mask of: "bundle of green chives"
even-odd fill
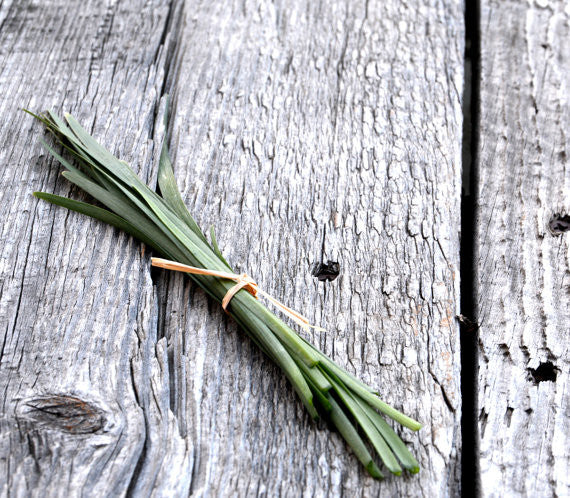
[[[186,208],[176,185],[167,147],[163,146],[159,163],[158,181],[160,195],[145,185],[127,164],[113,156],[82,128],[75,118],[66,113],[64,121],[51,112],[40,115],[30,114],[40,121],[54,136],[56,141],[75,160],[73,165],[44,142],[46,149],[67,169],[62,175],[101,203],[105,208],[43,192],[34,192],[36,197],[92,217],[123,230],[153,249],[160,256],[191,266],[224,272],[233,272],[221,253],[212,229],[210,244]],[[373,448],[390,472],[399,475],[404,467],[413,473],[419,472],[419,464],[396,433],[378,412],[379,411],[412,430],[419,430],[421,425],[382,401],[375,390],[355,378],[300,336],[248,292],[241,290],[233,297],[228,308],[229,313],[262,351],[282,369],[313,419],[321,417],[331,421],[372,477],[384,478],[369,449]],[[201,275],[188,275],[212,298],[221,303],[227,292],[236,283],[226,279]]]

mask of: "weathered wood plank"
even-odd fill
[[[169,46],[168,4],[120,5],[4,4],[1,9],[0,115],[13,126],[2,130],[0,160],[9,167],[2,179],[2,252],[0,316],[6,317],[0,368],[0,383],[4,397],[0,422],[1,492],[22,495],[134,494],[251,494],[348,493],[454,494],[457,490],[460,401],[457,327],[453,320],[457,307],[459,164],[463,30],[460,5],[353,5],[300,3],[289,5],[187,5],[172,88],[176,96],[173,147],[190,202],[202,221],[215,221],[232,260],[256,275],[264,287],[304,310],[329,329],[329,334],[311,337],[328,353],[371,383],[387,386],[385,399],[427,422],[419,436],[407,434],[425,470],[417,477],[390,480],[384,486],[366,478],[339,438],[310,422],[281,375],[215,310],[208,310],[205,298],[176,276],[163,291],[169,303],[157,307],[143,259],[130,239],[81,217],[34,202],[28,193],[35,188],[68,192],[35,146],[37,129],[12,107],[15,100],[30,108],[50,106],[73,111],[94,127],[95,134],[124,159],[137,160],[148,175],[159,131],[152,128],[154,107],[165,80],[163,41]],[[321,257],[341,260],[343,275],[333,284],[316,284],[308,272]]]
[[[419,476],[393,478],[381,484],[367,477],[338,435],[312,423],[285,380],[223,314],[180,276],[163,274],[158,279],[170,280],[161,290],[165,309],[159,325],[168,341],[173,407],[183,435],[193,442],[194,456],[191,489],[196,496],[268,495],[345,496],[444,496],[457,494],[460,411],[459,374],[458,305],[463,43],[463,2],[314,2],[301,0],[289,2],[187,2],[172,89],[174,93],[172,148],[177,176],[190,207],[204,227],[214,223],[222,248],[235,266],[255,276],[262,287],[327,328],[327,333],[311,333],[308,337],[341,364],[383,391],[386,400],[427,424],[419,435],[403,432],[423,466]],[[342,275],[333,283],[318,283],[309,273],[321,258],[340,261]]]
[[[481,120],[479,162],[480,176],[479,190],[478,261],[480,340],[481,351],[479,400],[480,404],[481,456],[482,485],[485,496],[570,496],[570,429],[568,423],[570,414],[568,333],[570,320],[570,295],[568,285],[570,269],[570,247],[568,235],[554,236],[549,230],[549,221],[556,212],[570,211],[570,169],[568,163],[570,116],[568,97],[570,93],[570,36],[568,3],[563,1],[499,2],[484,0],[482,4],[481,26],[482,46]]]
[[[67,195],[71,187],[58,177],[59,166],[48,161],[38,142],[42,130],[20,107],[40,111],[48,107],[76,114],[104,143],[126,160],[135,161],[144,176],[150,173],[154,148],[154,112],[165,78],[166,50],[171,38],[167,19],[171,6],[167,1],[65,2],[67,1],[1,2],[0,11],[0,162],[3,171],[0,180],[1,237],[0,249],[0,496],[123,496],[129,488],[144,495],[153,487],[181,495],[188,487],[187,469],[191,458],[190,448],[180,435],[170,410],[165,340],[157,338],[156,303],[146,257],[142,257],[139,244],[115,230],[36,200],[30,192],[41,189]]]

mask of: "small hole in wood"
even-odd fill
[[[510,350],[507,344],[503,343],[499,344],[499,349],[502,353],[504,357],[509,358],[510,358]]]
[[[541,382],[555,382],[557,378],[557,373],[558,369],[552,362],[548,361],[540,364],[536,369],[528,368],[527,370],[529,374],[529,380],[533,381],[535,385]]]
[[[320,281],[331,281],[335,280],[338,276],[340,272],[340,266],[338,262],[334,262],[329,260],[326,264],[324,263],[319,263],[313,268],[312,275]]]
[[[570,230],[570,215],[563,215],[559,213],[555,213],[550,220],[548,225],[550,230],[553,235],[558,235],[562,233],[566,232]]]
[[[505,414],[504,421],[504,422],[507,427],[510,427],[512,418],[512,413],[513,415],[514,409],[511,407],[507,407]]]

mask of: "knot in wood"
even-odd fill
[[[84,434],[93,433],[101,429],[105,423],[105,418],[99,408],[79,398],[73,396],[59,395],[49,395],[31,398],[21,403],[19,411],[19,415],[40,425],[56,429],[73,434]]]

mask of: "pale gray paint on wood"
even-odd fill
[[[570,168],[568,163],[570,119],[568,100],[570,93],[570,34],[568,1],[541,1],[532,2],[483,2],[481,21],[482,37],[482,61],[479,206],[478,243],[478,261],[480,340],[480,414],[482,483],[484,496],[570,496],[570,410],[569,383],[570,359],[568,333],[570,329],[570,235],[552,236],[547,224],[554,213],[570,210]],[[556,367],[556,381],[535,382],[531,370],[549,361]]]
[[[2,318],[0,442],[0,493],[13,495],[124,495],[129,488],[136,495],[347,495],[452,495],[458,492],[461,400],[459,396],[458,269],[463,18],[461,2],[282,2],[263,2],[145,3],[112,1],[70,5],[65,2],[4,2],[0,7],[0,114],[6,124],[0,132],[2,235],[0,245],[0,314]],[[283,377],[205,297],[181,277],[157,272],[158,300],[139,244],[112,229],[34,200],[29,192],[41,189],[67,195],[69,188],[38,146],[39,127],[16,108],[68,110],[77,115],[113,151],[151,178],[163,130],[153,125],[162,90],[173,92],[172,148],[177,176],[189,205],[203,226],[215,222],[221,245],[233,264],[255,276],[263,287],[328,329],[308,336],[343,366],[380,388],[386,400],[427,424],[419,434],[402,431],[420,460],[422,473],[379,483],[366,476],[340,437],[310,421]],[[83,425],[67,427],[62,416],[40,416],[49,396],[73,396],[91,404],[66,401],[64,409],[84,413]],[[340,260],[342,273],[334,283],[318,284],[308,273],[320,258]]]
[[[364,496],[372,495],[439,496],[457,493],[460,398],[459,392],[458,291],[461,113],[463,40],[462,3],[336,2],[291,1],[281,2],[187,4],[175,65],[172,148],[177,176],[191,210],[203,226],[215,224],[219,241],[230,262],[257,279],[262,287],[328,329],[326,333],[312,332],[307,336],[343,366],[380,389],[386,400],[427,424],[419,434],[402,431],[423,467],[420,475],[376,482],[367,477],[338,436],[311,422],[284,379],[223,314],[180,276],[164,275],[170,281],[161,298],[167,302],[161,328],[168,340],[175,414],[185,435],[194,443],[193,493],[225,497],[234,494]],[[333,283],[318,283],[309,273],[320,257],[341,262],[341,276]]]

